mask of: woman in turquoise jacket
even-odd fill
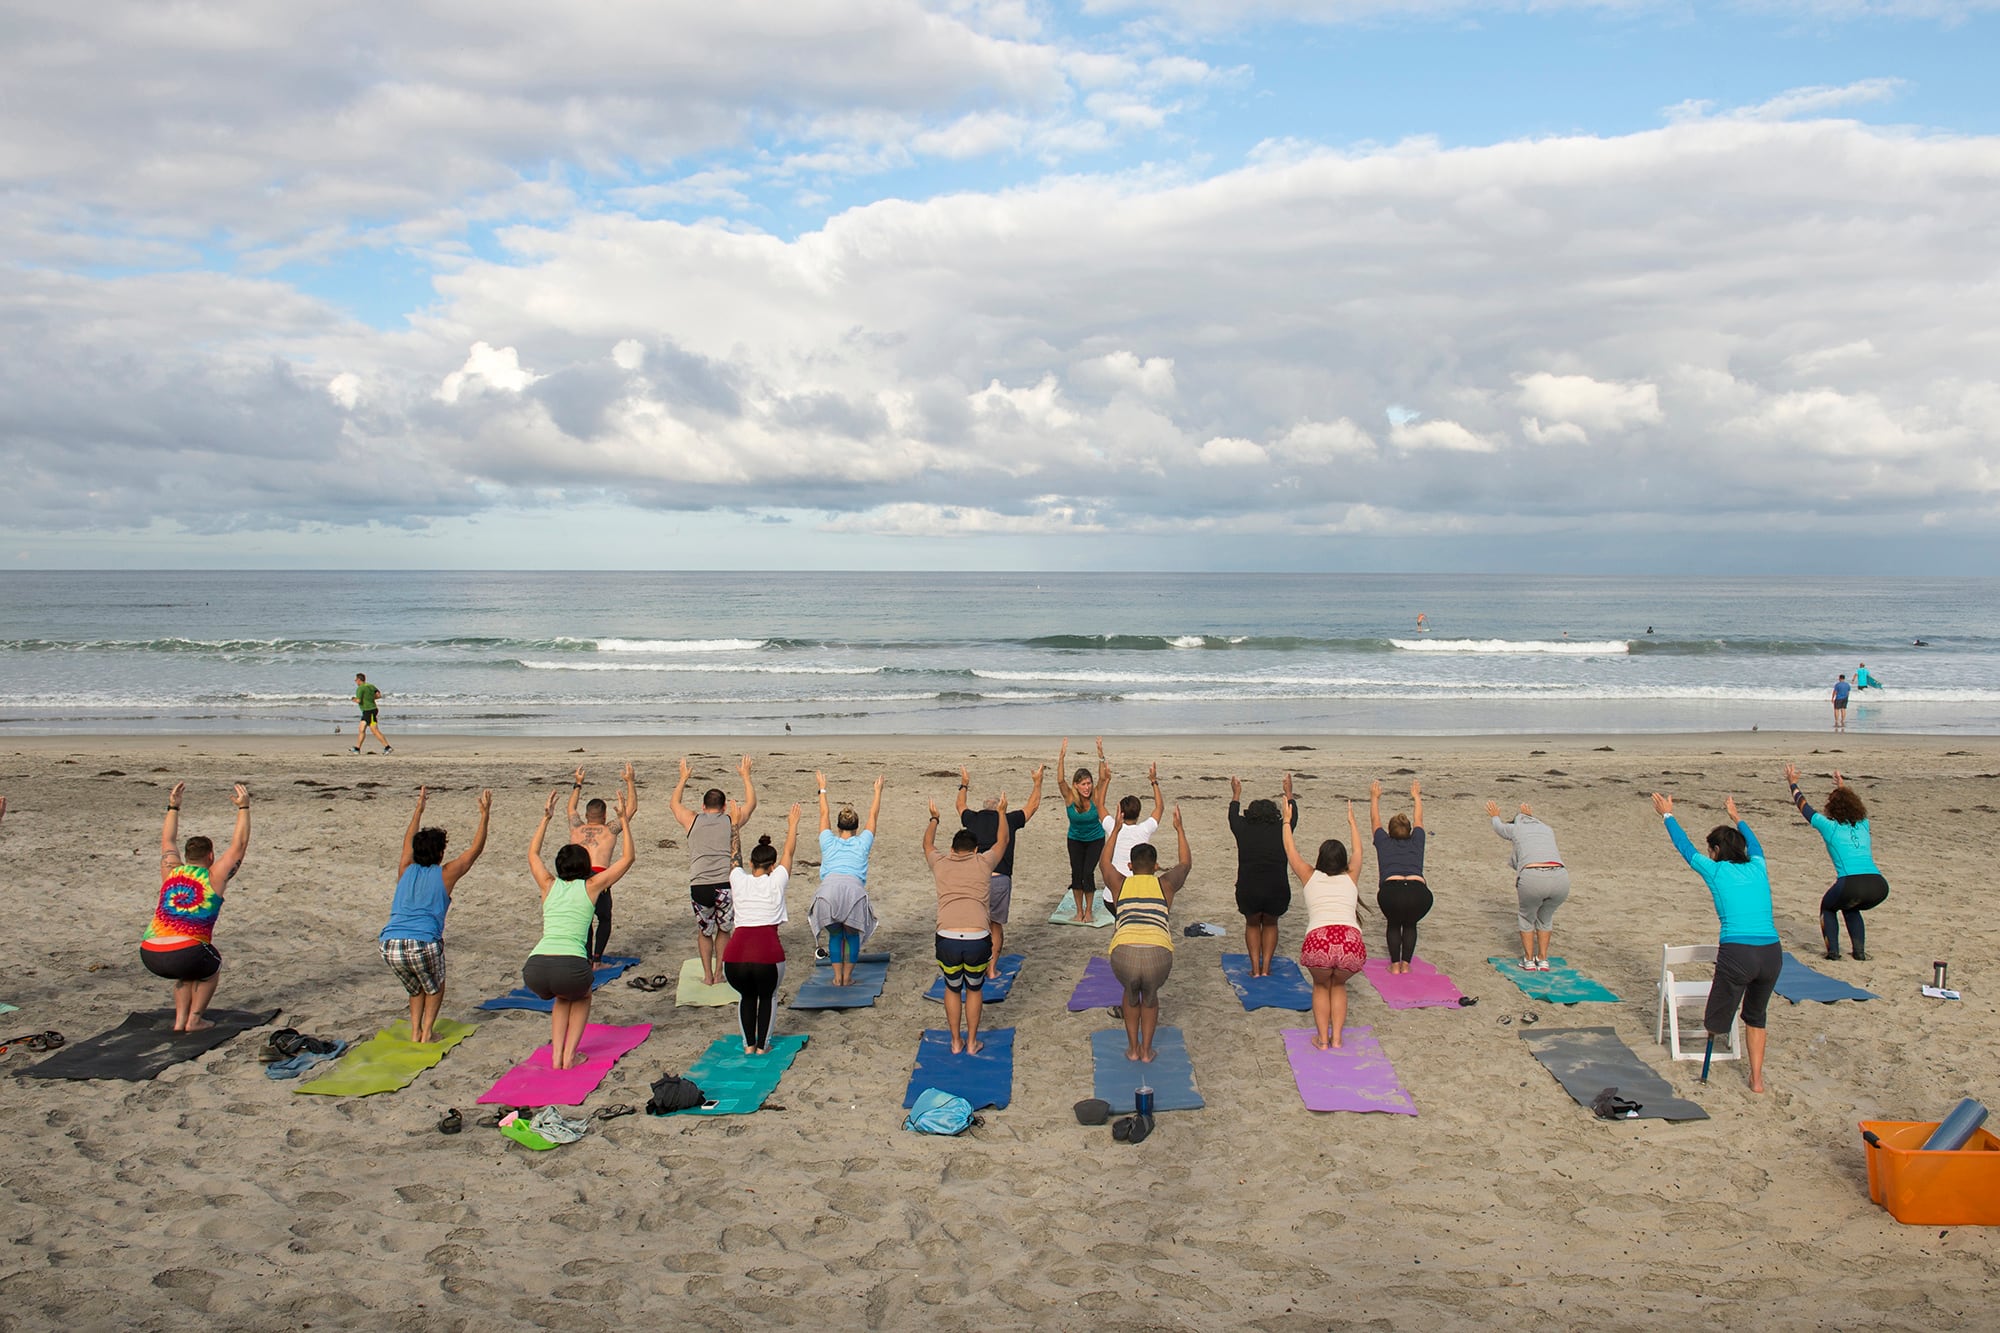
[[[1845,784],[1838,770],[1833,773],[1835,785],[1827,797],[1823,813],[1815,811],[1798,787],[1799,769],[1788,763],[1785,772],[1791,798],[1803,817],[1822,838],[1837,876],[1819,904],[1827,961],[1840,958],[1840,923],[1844,917],[1855,961],[1867,961],[1863,912],[1881,904],[1889,894],[1889,886],[1873,859],[1867,807],[1855,791]]]

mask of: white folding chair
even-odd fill
[[[1679,1009],[1685,1003],[1705,1004],[1711,989],[1711,979],[1684,980],[1677,977],[1674,968],[1691,964],[1715,964],[1718,946],[1711,944],[1690,946],[1663,946],[1661,974],[1658,985],[1658,1015],[1656,1041],[1669,1045],[1671,1058],[1675,1060],[1697,1060],[1703,1058],[1704,1050],[1682,1051]],[[1743,1053],[1740,1015],[1732,1015],[1727,1052],[1718,1049],[1712,1057],[1717,1060],[1740,1059]]]

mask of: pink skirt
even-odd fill
[[[1302,944],[1300,958],[1301,965],[1307,968],[1328,968],[1357,973],[1363,969],[1367,956],[1361,932],[1355,927],[1343,925],[1318,927],[1307,934]]]

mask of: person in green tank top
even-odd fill
[[[557,1070],[571,1069],[585,1062],[580,1048],[588,1022],[595,978],[588,952],[596,900],[628,872],[637,857],[631,822],[636,814],[636,799],[621,794],[617,814],[626,831],[621,856],[609,867],[593,875],[590,850],[575,842],[558,849],[553,873],[544,864],[540,852],[560,794],[560,788],[551,791],[528,850],[528,866],[541,894],[544,933],[523,967],[523,985],[541,998],[551,1001],[551,1064]]]

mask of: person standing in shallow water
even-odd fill
[[[1833,730],[1837,733],[1844,732],[1846,728],[1846,716],[1851,690],[1847,676],[1842,672],[1832,690],[1831,698],[1834,720]]]
[[[355,688],[351,699],[358,704],[360,719],[352,752],[360,754],[368,732],[372,730],[384,753],[391,753],[391,747],[378,725],[378,703],[381,692],[378,687],[368,682],[364,673],[357,673],[355,677]]]
[[[193,836],[177,847],[178,819],[186,783],[177,783],[170,792],[161,833],[161,883],[156,908],[140,943],[141,961],[154,975],[173,982],[175,1032],[195,1032],[214,1026],[203,1016],[216,991],[222,959],[211,940],[229,883],[246,855],[250,833],[249,794],[243,783],[234,785],[235,827],[229,847],[218,859],[208,836]]]
[[[607,824],[607,808],[603,799],[593,798],[584,807],[583,816],[579,818],[578,805],[584,782],[584,767],[575,769],[572,792],[567,807],[571,841],[585,847],[591,858],[593,875],[601,873],[610,865],[622,827],[614,829]],[[595,929],[589,957],[593,963],[601,961],[605,954],[612,927],[612,896],[608,888],[595,899]],[[634,768],[629,762],[623,769],[623,785],[627,807],[637,810]]]

